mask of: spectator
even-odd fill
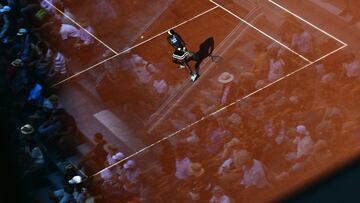
[[[212,191],[213,196],[211,198],[209,202],[210,203],[231,203],[231,202],[230,198],[226,195],[224,193],[223,189],[221,187],[217,186],[215,186]]]
[[[246,188],[254,187],[259,188],[264,188],[264,187],[269,185],[269,183],[266,177],[265,171],[263,165],[260,161],[257,160],[252,158],[250,154],[249,155],[245,162],[243,166],[243,176],[240,183],[242,185]]]

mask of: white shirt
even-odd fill
[[[187,158],[185,158],[181,160],[176,160],[176,171],[175,176],[179,179],[184,180],[188,178],[189,176],[189,167],[191,163],[190,159],[186,157]]]
[[[80,37],[79,36],[80,34],[78,29],[74,26],[69,24],[62,24],[60,30],[60,35],[62,40],[65,40],[71,37],[74,38]]]
[[[250,186],[255,186],[259,188],[263,188],[265,186],[269,184],[266,178],[264,169],[262,163],[259,161],[254,159],[253,161],[253,165],[250,167],[244,167],[243,169],[244,173],[243,178],[241,181],[241,184],[247,187]]]
[[[230,198],[228,196],[224,195],[223,195],[220,197],[213,196],[210,200],[209,203],[231,203]]]
[[[297,144],[297,150],[296,157],[299,158],[310,153],[313,148],[314,144],[314,143],[310,135],[307,135],[302,138],[300,137],[296,137],[294,141],[295,144]]]
[[[299,34],[294,34],[292,40],[291,46],[296,48],[300,53],[310,53],[312,50],[312,41],[311,43],[312,38],[310,34],[306,31],[303,32]]]
[[[347,77],[356,77],[360,76],[360,64],[358,60],[354,60],[353,62],[349,63],[345,63],[343,64],[343,68],[345,69]]]
[[[272,82],[284,76],[284,70],[285,62],[281,59],[276,60],[272,59],[270,59],[269,71],[268,75],[268,79],[271,83]]]
[[[155,80],[153,83],[153,85],[157,93],[162,94],[162,93],[166,93],[168,88],[167,84],[165,80]]]

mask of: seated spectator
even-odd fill
[[[355,54],[349,54],[346,58],[342,65],[342,66],[345,71],[347,77],[352,78],[357,78],[359,81],[360,77],[360,63],[358,59],[356,58]]]
[[[296,157],[297,159],[307,155],[311,152],[313,147],[314,143],[309,133],[304,125],[299,125],[296,127],[296,131],[298,135],[293,142],[295,144],[297,144],[297,148]]]
[[[140,168],[139,168],[134,160],[128,160],[123,166],[123,171],[119,178],[119,179],[123,185],[123,188],[126,193],[129,193],[126,195],[132,196],[138,194],[139,194],[142,182],[142,174]]]
[[[175,176],[178,180],[183,181],[188,179],[189,177],[189,170],[188,172],[191,163],[192,163],[190,159],[187,156],[184,150],[182,149],[178,149],[176,153],[176,167]]]
[[[210,203],[231,203],[231,202],[230,198],[226,195],[224,193],[223,189],[221,187],[217,186],[215,186],[212,191],[213,196],[211,198],[209,202]]]
[[[58,81],[66,76],[67,73],[66,60],[65,56],[56,48],[52,48],[52,50],[48,50],[47,54],[46,55],[47,59],[51,59],[52,61],[52,65],[49,70],[48,75],[48,81]]]
[[[267,179],[263,165],[260,161],[257,160],[252,158],[250,154],[243,166],[243,176],[240,182],[240,184],[244,186],[246,188],[254,187],[259,188],[264,188],[264,187],[269,185],[269,183]]]
[[[303,28],[299,28],[299,31],[292,36],[291,47],[292,48],[298,52],[300,54],[311,60],[313,53],[314,49],[313,44],[313,40],[311,34]]]
[[[28,134],[24,137],[26,142],[24,149],[24,155],[20,160],[26,169],[24,171],[24,175],[33,175],[33,173],[37,172],[42,169],[45,165],[45,161],[43,152],[39,145],[34,141],[34,139],[31,134]],[[26,128],[26,126],[22,128],[22,132],[25,132]]]

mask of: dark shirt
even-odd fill
[[[171,45],[176,49],[180,48],[181,49],[185,47],[185,43],[180,36],[181,35],[179,35],[176,33],[172,34],[174,35],[168,35],[167,39],[170,45]]]

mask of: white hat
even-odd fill
[[[0,13],[9,12],[11,9],[11,7],[9,6],[4,6],[0,9]]]
[[[225,84],[230,82],[234,79],[234,75],[227,72],[223,72],[218,78],[218,82]]]
[[[125,169],[134,168],[136,167],[136,162],[132,160],[128,160],[123,166]]]
[[[198,177],[204,174],[205,170],[204,169],[200,163],[191,163],[189,167],[189,169],[188,169],[190,174],[196,177]]]
[[[307,132],[307,130],[305,126],[303,125],[298,125],[296,128],[296,132],[300,134],[304,134],[304,136]]]
[[[19,28],[17,35],[20,36],[21,36],[27,33],[28,32],[27,29],[23,28]]]
[[[120,152],[117,153],[111,157],[113,160],[118,161],[122,160],[124,157],[125,159],[125,157],[124,153]]]
[[[35,131],[32,125],[28,124],[26,124],[20,128],[21,133],[25,135],[31,134]]]
[[[192,144],[196,144],[200,141],[199,137],[194,134],[195,135],[190,136],[185,139],[187,143]]]
[[[70,184],[77,184],[81,183],[82,179],[81,176],[75,176],[67,182]]]

